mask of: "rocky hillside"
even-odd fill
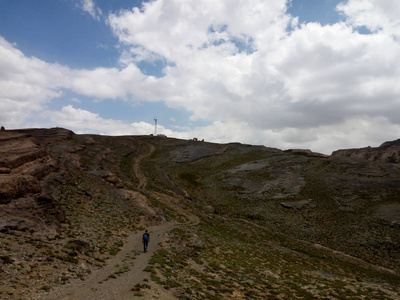
[[[100,269],[123,248],[129,235],[152,224],[173,222],[174,228],[164,235],[160,250],[152,257],[147,269],[154,284],[162,287],[175,299],[400,299],[400,189],[399,140],[385,143],[377,148],[339,150],[328,156],[301,149],[282,151],[278,149],[240,144],[217,144],[149,136],[127,136],[115,137],[92,135],[77,135],[67,129],[47,129],[0,131],[0,299],[40,299],[54,288],[85,279],[96,269]],[[132,291],[132,300],[139,295],[145,298],[149,291]]]
[[[295,238],[321,244],[400,272],[400,231],[400,169],[394,154],[398,155],[398,141],[385,143],[378,148],[366,151],[362,149],[355,155],[356,150],[334,152],[332,156],[326,157],[307,151],[283,151],[276,149],[238,144],[216,145],[181,142],[160,144],[158,149],[163,155],[154,159],[153,170],[159,171],[150,175],[160,180],[158,186],[165,184],[165,189],[171,188],[171,184],[165,181],[164,170],[168,170],[169,179],[177,185],[186,189],[194,200],[213,206],[218,214],[236,218],[243,218],[264,226],[275,232],[279,232]]]
[[[355,149],[339,150],[332,153],[332,157],[333,156],[349,157],[356,160],[365,161],[369,161],[393,163],[400,163],[400,139],[397,140],[383,143],[380,147],[368,147],[359,149]]]

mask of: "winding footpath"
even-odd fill
[[[102,300],[138,299],[135,295],[134,289],[137,284],[144,284],[143,280],[150,280],[150,274],[144,271],[153,253],[157,251],[160,247],[158,244],[161,239],[163,234],[172,228],[173,224],[166,223],[161,225],[149,227],[151,238],[150,245],[147,253],[143,253],[143,250],[141,242],[142,232],[135,233],[129,236],[122,250],[114,257],[107,261],[106,266],[94,272],[87,278],[83,281],[75,281],[69,286],[57,288],[45,298],[41,299],[82,300],[87,300],[91,299]],[[160,298],[156,294],[149,299],[174,299],[165,295]],[[140,299],[146,299],[144,296]]]
[[[148,151],[143,151],[139,156],[134,159],[133,166],[133,171],[135,175],[138,179],[139,180],[139,184],[138,186],[139,190],[144,191],[146,188],[147,183],[147,179],[144,175],[141,170],[140,164],[143,159],[148,157],[152,155],[154,153],[155,149],[155,148],[152,144],[148,144],[146,143],[147,148],[148,146]]]
[[[141,294],[140,299],[176,299],[171,293],[158,285],[152,282],[150,278],[150,273],[145,271],[151,257],[159,249],[164,234],[170,231],[174,226],[181,225],[194,225],[200,221],[197,217],[187,212],[176,203],[176,199],[170,196],[160,193],[151,192],[146,190],[147,179],[141,170],[140,164],[142,160],[148,157],[155,151],[155,147],[150,144],[146,144],[147,151],[144,151],[134,159],[132,168],[135,175],[139,181],[139,190],[149,201],[147,194],[162,202],[179,213],[185,216],[187,223],[165,222],[159,225],[151,226],[147,227],[150,233],[151,239],[149,245],[148,253],[143,253],[142,238],[143,232],[132,233],[127,239],[122,249],[118,254],[107,261],[105,266],[91,273],[84,281],[76,280],[65,286],[56,287],[47,294],[35,299],[50,300],[56,299],[65,300],[123,300],[138,299],[136,284],[146,284],[150,286],[145,293]]]

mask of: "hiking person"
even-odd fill
[[[145,233],[143,234],[142,241],[144,248],[144,253],[146,253],[147,252],[148,244],[150,240],[150,233],[149,235],[148,230],[145,230]]]

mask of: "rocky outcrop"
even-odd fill
[[[397,140],[383,143],[380,147],[368,147],[357,149],[353,149],[337,150],[332,153],[332,157],[347,157],[351,158],[355,160],[376,161],[387,163],[400,163],[400,139]]]
[[[23,134],[10,131],[4,131],[0,136],[0,167],[13,169],[18,167],[26,163],[43,157],[47,155],[47,152],[37,144],[35,140],[28,134]]]
[[[0,204],[4,204],[8,203],[13,199],[26,196],[30,194],[40,193],[41,191],[39,180],[51,172],[54,168],[55,163],[50,157],[45,149],[39,145],[33,137],[28,134],[11,131],[4,131],[0,136]]]
[[[41,180],[56,169],[56,162],[49,154],[46,148],[39,144],[38,140],[33,136],[27,132],[10,130],[4,131],[0,134],[0,194],[1,216],[0,231],[9,228],[17,230],[24,230],[28,228],[29,230],[46,231],[51,227],[57,228],[61,222],[65,222],[65,214],[57,205],[55,200],[50,197],[40,195],[42,191]]]
[[[22,134],[26,134],[33,137],[36,142],[42,146],[53,145],[56,143],[63,142],[73,139],[74,133],[70,130],[59,128],[51,128],[49,129],[29,129],[17,130],[7,131],[7,133],[12,132]]]
[[[112,172],[100,170],[91,170],[93,171],[88,171],[88,175],[89,174],[100,177],[101,178],[107,182],[108,182],[115,185],[119,185],[120,183],[120,179],[114,174]]]
[[[0,231],[8,230],[29,231],[33,233],[35,232],[41,235],[45,235],[51,237],[55,235],[61,229],[61,224],[67,222],[66,215],[64,211],[55,200],[50,197],[42,195],[35,197],[13,199],[8,204],[3,206],[0,212]]]
[[[35,177],[27,175],[18,175],[0,174],[0,204],[7,204],[13,199],[24,196],[31,193],[37,193],[41,192],[41,188],[39,182]]]

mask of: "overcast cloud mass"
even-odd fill
[[[340,2],[335,8],[340,20],[331,24],[312,22],[300,22],[298,17],[288,12],[295,1],[274,0],[154,0],[128,9],[104,10],[93,0],[74,1],[75,13],[107,28],[115,38],[113,45],[97,45],[105,49],[114,48],[119,52],[112,66],[101,64],[94,68],[76,67],[26,53],[12,39],[4,37],[5,28],[0,29],[0,124],[8,128],[65,126],[77,133],[96,133],[113,135],[154,133],[153,118],[126,121],[88,108],[83,101],[90,102],[91,107],[109,104],[117,111],[119,103],[128,104],[134,110],[160,104],[169,109],[183,111],[189,121],[184,125],[174,126],[175,117],[159,119],[158,132],[177,138],[199,138],[215,142],[238,142],[263,145],[282,149],[305,148],[329,154],[334,150],[355,147],[377,146],[385,141],[400,138],[400,21],[400,0],[352,0]],[[142,66],[149,66],[158,70],[152,74]]]

